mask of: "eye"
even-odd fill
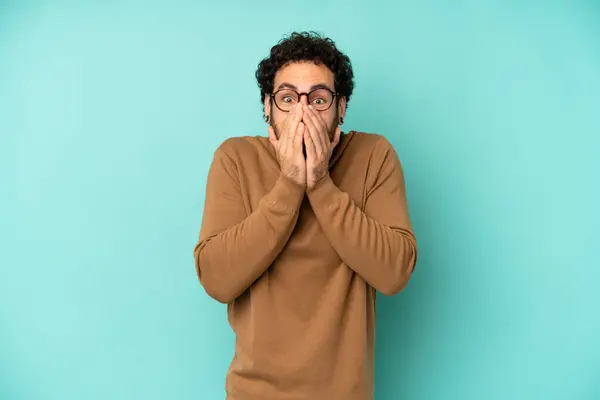
[[[331,94],[328,90],[322,89],[316,89],[309,95],[310,103],[317,107],[321,109],[328,107],[331,102],[332,98]]]
[[[291,96],[286,96],[282,98],[282,101],[286,103],[291,103],[295,101],[295,99]]]

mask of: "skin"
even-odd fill
[[[318,111],[309,104],[306,96],[301,97],[298,107],[289,112],[283,112],[273,105],[269,96],[264,96],[265,113],[270,116],[269,137],[276,151],[281,170],[284,174],[298,183],[304,185],[309,189],[329,173],[329,161],[333,150],[338,144],[341,132],[338,121],[345,116],[346,103],[344,98],[334,100],[334,104],[326,111]],[[290,63],[276,73],[274,81],[274,91],[278,90],[282,85],[291,85],[297,92],[309,92],[314,85],[324,85],[335,92],[334,77],[332,71],[324,65],[317,65],[311,62]],[[305,148],[306,156],[302,153]]]

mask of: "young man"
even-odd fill
[[[407,283],[417,260],[416,243],[409,218],[403,174],[396,152],[383,136],[351,131],[343,134],[340,129],[353,88],[353,74],[349,58],[338,50],[331,40],[312,33],[294,33],[272,48],[269,57],[260,62],[256,72],[270,137],[239,137],[226,140],[215,152],[207,182],[205,207],[199,241],[194,251],[198,276],[207,293],[218,301],[228,304],[228,320],[236,336],[235,354],[226,381],[227,399],[232,400],[366,400],[373,399],[375,314],[376,290],[388,295],[397,294]]]

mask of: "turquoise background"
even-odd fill
[[[311,29],[330,35],[353,60],[357,84],[344,127],[385,134],[397,149],[405,169],[411,213],[420,248],[419,264],[409,287],[396,297],[378,299],[376,400],[517,399],[600,399],[600,156],[600,3],[596,1],[427,1],[180,2],[116,1],[31,2],[0,0],[0,149],[2,250],[0,254],[0,399],[223,399],[225,373],[232,356],[234,338],[226,322],[226,308],[205,295],[196,277],[192,254],[201,221],[206,174],[215,148],[229,136],[266,134],[254,74],[257,63],[286,32]]]

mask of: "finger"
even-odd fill
[[[290,111],[290,115],[288,117],[289,121],[288,130],[289,136],[287,138],[290,144],[293,143],[294,136],[299,124],[302,119],[302,112],[300,102]]]
[[[321,134],[314,130],[309,130],[309,135],[314,145],[316,155],[320,155],[324,154],[325,150],[320,139]]]
[[[316,147],[311,135],[308,129],[305,129],[304,134],[304,141],[306,149],[307,159],[312,159],[312,160],[316,159],[317,153]]]
[[[316,133],[313,138],[318,154],[325,154],[329,149],[329,134],[325,128],[316,121],[317,117],[313,110],[312,116],[312,120],[316,127]]]
[[[315,122],[312,115],[308,110],[309,109],[304,109],[306,110],[303,115],[302,121],[304,122],[308,129],[309,129],[314,132],[318,132],[318,127]]]
[[[310,112],[306,112],[303,118],[303,120],[307,126],[308,134],[312,141],[315,148],[315,154],[321,154],[322,150],[322,146],[318,136],[322,135],[318,132],[318,128],[315,124],[314,119]]]
[[[305,125],[303,122],[299,122],[299,123],[296,129],[294,137],[293,147],[295,151],[301,151],[302,149],[302,144],[304,136],[304,133],[306,129]]]
[[[284,119],[281,128],[281,136],[287,138],[288,138],[288,132],[289,134],[290,132],[293,137],[293,135],[295,131],[295,126],[291,128],[294,122],[295,113],[297,108],[295,105],[287,114],[287,115]]]
[[[328,133],[327,124],[321,114],[316,111],[312,105],[308,105],[308,110],[313,116],[316,124],[321,128],[322,132],[327,133]]]
[[[295,130],[295,126],[293,130],[289,128],[294,125],[294,108],[292,108],[281,124],[279,143],[281,155],[284,156],[288,151],[288,147],[290,149],[293,138]]]
[[[312,106],[309,106],[307,113],[312,121],[316,129],[317,135],[314,139],[323,151],[326,151],[326,149],[329,149],[329,135],[326,124],[320,115],[316,112]]]

